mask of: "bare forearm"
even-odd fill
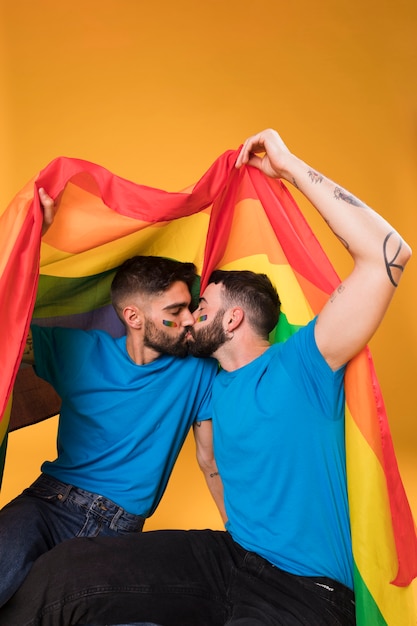
[[[226,522],[227,518],[225,510],[223,492],[223,486],[214,455],[213,447],[212,426],[211,420],[195,423],[193,428],[196,445],[196,454],[198,464],[205,478],[207,485],[220,513],[223,522]]]
[[[363,261],[374,262],[382,269],[393,286],[397,286],[406,263],[410,257],[411,251],[408,245],[388,222],[355,196],[293,155],[287,159],[287,167],[282,177],[299,189],[315,207],[332,230],[345,246],[354,259],[356,263]]]
[[[409,247],[389,223],[353,195],[317,171],[292,153],[287,147],[277,132],[271,129],[266,129],[246,140],[236,162],[238,168],[245,164],[255,166],[269,176],[281,178],[293,184],[303,193],[322,216],[336,235],[344,244],[354,259],[356,266],[365,265],[368,271],[375,272],[388,285],[388,289],[396,287],[400,279],[403,269],[411,254]]]
[[[224,498],[223,485],[219,473],[217,470],[213,471],[208,471],[202,470],[204,474],[208,488],[213,499],[218,509],[223,522],[226,523],[227,519],[224,503]]]

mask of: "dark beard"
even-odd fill
[[[206,358],[211,356],[216,352],[219,347],[229,340],[229,338],[223,328],[222,322],[225,311],[220,309],[217,313],[212,322],[199,330],[195,331],[195,327],[191,327],[190,331],[195,341],[189,341],[189,353],[194,356]]]
[[[188,330],[186,327],[179,337],[173,338],[162,330],[156,328],[155,324],[150,319],[145,319],[144,345],[161,353],[183,358],[188,355],[188,345],[185,339]]]

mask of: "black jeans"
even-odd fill
[[[0,626],[68,626],[78,624],[100,625],[142,621],[150,621],[169,626],[278,626],[353,626],[355,622],[354,596],[352,591],[330,579],[295,576],[282,571],[254,553],[248,552],[234,542],[228,533],[221,531],[153,531],[117,538],[100,537],[69,539],[38,559],[21,588],[0,612]]]

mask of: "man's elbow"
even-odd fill
[[[203,453],[199,452],[201,453],[197,453],[197,462],[201,470],[205,475],[209,475],[217,471],[217,466],[215,460],[214,455],[210,453]]]

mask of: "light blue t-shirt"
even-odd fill
[[[283,570],[302,576],[327,576],[352,588],[352,554],[346,480],[344,422],[344,367],[333,373],[315,345],[314,321],[283,343],[273,345],[261,356],[244,367],[232,372],[221,371],[213,384],[213,423],[215,456],[224,486],[226,511],[228,516],[227,528],[234,540],[247,549],[255,552]]]
[[[52,384],[62,400],[58,432],[58,457],[55,461],[43,463],[41,470],[61,481],[109,498],[129,512],[147,517],[153,513],[163,494],[176,459],[192,423],[211,418],[211,387],[218,368],[214,359],[179,358],[163,355],[147,365],[137,365],[130,358],[126,349],[126,336],[115,339],[105,332],[62,328],[44,328],[32,325],[36,374]]]

